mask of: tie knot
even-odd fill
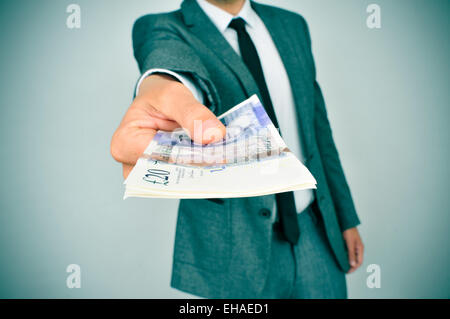
[[[245,31],[245,27],[246,23],[244,19],[240,18],[235,18],[230,22],[229,27],[231,28],[238,32]]]

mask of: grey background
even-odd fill
[[[120,165],[113,161],[109,153],[110,138],[130,103],[138,71],[131,50],[131,27],[136,18],[146,13],[173,10],[179,6],[180,0],[150,1],[86,0],[75,2],[81,5],[82,28],[71,30],[66,27],[66,8],[70,1],[20,1],[0,2],[0,84],[0,139],[1,143],[0,226],[0,298],[76,298],[107,297],[183,298],[189,296],[169,287],[177,203],[173,200],[122,199],[123,189]],[[382,10],[382,29],[370,30],[365,26],[367,1],[304,0],[298,1],[278,0],[275,5],[302,13],[310,25],[319,80],[323,89],[335,138],[362,223],[360,229],[367,250],[364,264],[355,274],[348,276],[349,296],[353,298],[449,298],[449,198],[448,194],[449,166],[449,61],[449,1],[378,0]],[[82,272],[82,289],[67,289],[65,268],[71,263],[80,264]],[[379,264],[381,268],[381,289],[369,289],[366,285],[368,264]]]

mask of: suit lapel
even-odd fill
[[[233,49],[224,37],[200,7],[195,0],[184,0],[181,6],[181,10],[186,24],[190,29],[192,33],[196,35],[205,45],[229,67],[239,80],[248,97],[249,96],[260,93],[257,85],[248,69],[241,58]]]

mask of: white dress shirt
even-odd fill
[[[269,32],[261,19],[252,8],[249,0],[246,0],[240,12],[235,16],[210,3],[205,0],[197,0],[199,5],[232,47],[236,53],[240,55],[238,40],[236,31],[227,27],[233,18],[241,17],[246,23],[246,29],[252,40],[257,50],[261,63],[266,82],[275,112],[284,140],[291,151],[304,163],[305,158],[301,141],[301,134],[297,119],[295,105],[292,91],[287,73],[277,49],[273,41]],[[172,75],[189,88],[199,102],[203,104],[203,95],[199,87],[188,77],[168,70],[160,69],[150,69],[141,76],[137,86],[137,91],[142,80],[149,75],[157,72],[166,73]],[[294,192],[296,208],[298,213],[302,212],[314,199],[314,194],[312,190],[302,190]]]

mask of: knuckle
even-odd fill
[[[124,146],[122,134],[122,128],[118,128],[116,132],[114,134],[111,141],[110,148],[110,153],[114,160],[115,160],[120,163],[124,163],[125,159],[124,150],[123,151]]]
[[[156,98],[162,103],[170,101],[173,98],[178,96],[183,90],[185,88],[183,84],[177,81],[167,81],[161,86],[160,90],[154,92]]]
[[[118,162],[121,162],[122,158],[122,155],[120,149],[117,145],[114,138],[113,139],[112,143],[111,141],[110,151],[112,158]]]

